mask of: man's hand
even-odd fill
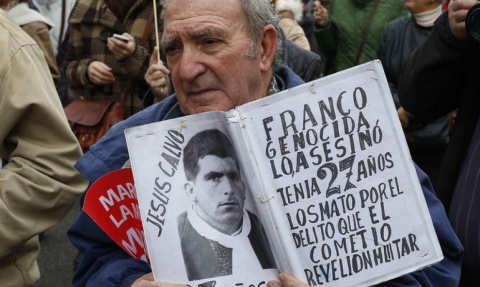
[[[102,62],[98,61],[92,61],[87,68],[88,78],[93,84],[100,85],[105,85],[113,83],[115,80],[115,78],[112,72],[112,69],[108,66]]]
[[[328,10],[323,6],[319,0],[316,0],[315,2],[314,13],[314,18],[317,24],[322,28],[327,26],[329,22],[329,17]]]
[[[270,281],[267,283],[267,287],[308,287],[310,286],[300,281],[290,274],[285,272],[281,272],[279,276],[279,281],[280,279],[281,283],[276,281]]]
[[[150,58],[149,67],[144,77],[152,92],[155,98],[155,103],[165,98],[169,93],[170,88],[169,87],[169,80],[168,76],[171,72],[164,65],[162,61],[158,59],[158,47],[155,47],[153,52]]]
[[[455,37],[459,39],[467,39],[471,36],[467,32],[465,23],[468,10],[475,4],[479,2],[476,0],[451,0],[449,4],[448,10],[449,22],[452,32]]]
[[[180,284],[167,283],[163,282],[158,282],[154,281],[153,274],[154,273],[149,273],[142,276],[135,281],[134,282],[131,286],[132,287],[186,287],[186,285]]]
[[[116,59],[121,61],[126,59],[132,55],[134,53],[136,46],[133,36],[127,33],[124,33],[121,35],[131,39],[126,43],[119,39],[117,39],[113,37],[109,37],[107,40],[107,46],[108,48],[113,54]]]
[[[397,111],[397,113],[398,115],[403,129],[407,129],[410,125],[409,120],[407,116],[406,110],[401,106]]]

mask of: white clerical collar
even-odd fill
[[[192,204],[190,208],[187,211],[187,215],[188,219],[195,230],[202,236],[210,240],[216,241],[220,244],[224,246],[229,248],[233,248],[239,240],[245,239],[250,234],[251,225],[249,217],[245,209],[244,208],[243,214],[243,218],[241,227],[232,235],[228,235],[219,231],[212,227],[201,218],[200,218],[195,210],[195,204]]]

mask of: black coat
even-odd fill
[[[398,98],[398,83],[403,69],[411,54],[418,46],[424,42],[434,27],[422,27],[416,24],[413,17],[408,16],[406,17],[398,18],[387,24],[382,31],[382,37],[377,52],[378,59],[381,60],[385,73],[389,82],[396,107],[398,109],[400,105]]]
[[[377,52],[377,56],[381,61],[386,75],[396,108],[400,108],[400,103],[398,95],[398,85],[401,74],[410,56],[415,49],[424,42],[432,31],[433,27],[422,27],[416,24],[414,17],[406,16],[392,21],[385,26],[382,32],[382,37]],[[442,117],[429,122],[424,125],[418,125],[414,128],[404,130],[405,135],[414,160],[424,169],[431,178],[436,178],[437,173],[439,168],[437,162],[440,163],[444,152],[449,141],[448,127],[450,115],[446,115]],[[427,162],[422,162],[426,160],[423,155],[417,156],[416,152],[423,154],[427,152],[432,155],[432,158],[427,158]],[[433,163],[429,163],[434,157]],[[434,162],[433,171],[431,166]]]
[[[279,37],[282,42],[282,54],[283,64],[291,69],[306,82],[309,82],[316,79],[321,78],[324,74],[326,64],[324,59],[319,55],[310,51],[304,49],[299,46],[292,41],[288,40],[285,35],[282,29],[278,26]]]
[[[447,209],[467,150],[480,113],[480,51],[479,44],[471,40],[459,40],[454,37],[448,23],[448,15],[446,11],[436,21],[432,32],[425,42],[412,54],[400,79],[399,86],[400,103],[410,114],[409,118],[412,124],[426,122],[445,115],[458,107],[458,113],[437,184],[437,194]]]

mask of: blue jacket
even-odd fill
[[[146,273],[151,272],[150,266],[144,261],[134,259],[105,234],[88,215],[82,211],[68,231],[68,239],[84,254],[75,272],[72,282],[74,286],[130,286],[138,278]],[[183,116],[176,98],[173,94],[163,101],[148,108],[132,116],[126,120],[116,125],[76,163],[76,168],[92,183],[108,172],[121,168],[128,159],[128,153],[123,131],[127,128],[167,119]],[[384,283],[385,286],[457,286],[459,279],[463,250],[450,225],[440,201],[436,198],[429,180],[421,170],[417,169],[419,177],[442,249],[445,258],[438,264]],[[280,90],[284,90],[302,84],[302,80],[287,68],[283,68],[275,74]]]

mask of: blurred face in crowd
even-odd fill
[[[173,0],[165,7],[164,26],[161,44],[162,50],[166,56],[176,94],[179,101],[180,107],[184,114],[193,114],[208,111],[218,110],[225,111],[242,104],[266,96],[273,72],[272,66],[275,53],[277,34],[273,25],[266,25],[260,38],[255,45],[248,33],[246,15],[239,0]]]
[[[10,0],[0,0],[0,8],[5,9],[7,5],[12,1]]]
[[[195,202],[197,214],[206,222],[211,226],[221,232],[230,235],[239,229],[243,221],[243,210],[245,198],[245,187],[235,160],[231,157],[222,158],[215,155],[207,155],[197,161],[199,170],[195,180],[186,184],[186,190],[189,197]]]
[[[436,8],[442,4],[442,2],[438,0],[430,1],[432,0],[405,0],[405,7],[413,14],[425,12],[432,10]]]

